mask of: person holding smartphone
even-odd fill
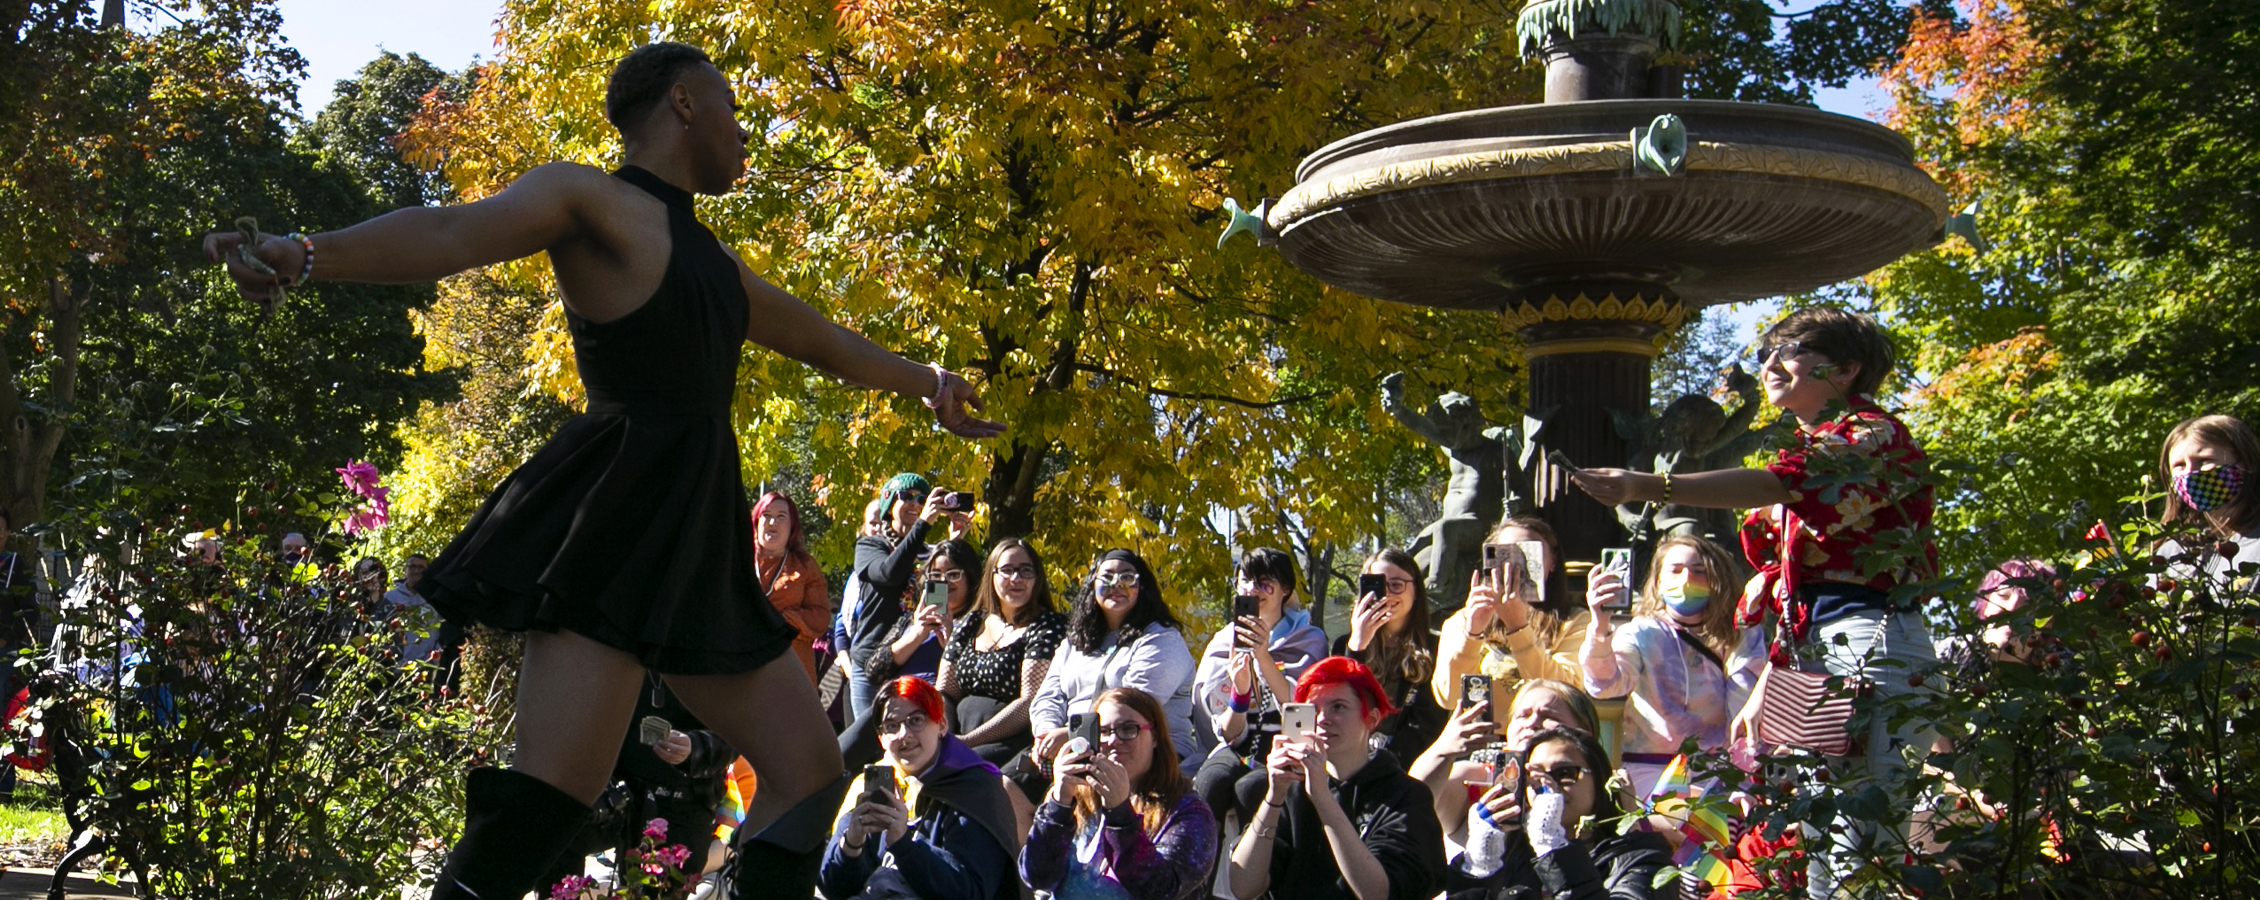
[[[928,681],[905,675],[883,685],[876,713],[877,739],[884,752],[883,763],[869,767],[849,795],[856,798],[825,848],[818,886],[828,900],[868,897],[914,897],[923,900],[1015,900],[1021,895],[1012,859],[1018,844],[1017,822],[999,771],[946,730],[944,697]]]
[[[1468,806],[1469,838],[1466,851],[1453,861],[1443,884],[1448,900],[1497,900],[1528,897],[1608,898],[1612,900],[1646,900],[1679,894],[1676,880],[1661,890],[1654,886],[1656,873],[1670,863],[1671,847],[1660,834],[1637,830],[1619,836],[1611,821],[1623,814],[1608,787],[1607,753],[1592,735],[1564,727],[1541,731],[1522,744],[1519,778],[1501,780]]]
[[[1276,548],[1250,550],[1236,568],[1234,618],[1210,638],[1195,678],[1196,723],[1207,723],[1214,743],[1194,778],[1195,788],[1212,809],[1240,811],[1244,820],[1265,789],[1261,764],[1279,730],[1279,704],[1292,693],[1294,681],[1327,652],[1326,636],[1297,601],[1297,574],[1293,556]]]
[[[1098,739],[1088,747],[1073,739],[1062,744],[1051,765],[1057,775],[1043,805],[1037,809],[1021,858],[1022,877],[1027,886],[1061,900],[1189,900],[1205,895],[1216,853],[1217,825],[1209,807],[1196,795],[1180,768],[1161,703],[1138,689],[1114,688],[1101,695],[1091,713]]]
[[[1366,560],[1361,570],[1359,596],[1351,610],[1349,632],[1335,640],[1331,653],[1358,661],[1373,671],[1398,709],[1376,727],[1377,744],[1409,764],[1438,738],[1449,715],[1433,693],[1430,681],[1436,667],[1436,640],[1430,629],[1428,597],[1419,566],[1411,554],[1394,547],[1379,550]]]
[[[1659,542],[1630,622],[1618,630],[1606,610],[1618,606],[1630,589],[1614,572],[1595,571],[1588,593],[1594,621],[1582,648],[1584,687],[1596,699],[1629,697],[1622,726],[1621,760],[1634,796],[1645,797],[1687,738],[1694,737],[1703,750],[1725,750],[1730,721],[1746,702],[1767,659],[1763,629],[1737,625],[1730,591],[1742,581],[1736,561],[1725,549],[1702,537],[1672,534]]]
[[[970,612],[977,588],[975,581],[983,562],[980,552],[968,542],[953,538],[936,546],[923,565],[911,599],[911,611],[898,618],[885,646],[885,653],[865,659],[866,670],[881,676],[913,675],[932,683],[937,677],[945,647],[954,631],[955,623]]]
[[[1439,638],[1439,662],[1431,684],[1437,697],[1457,697],[1464,676],[1481,673],[1491,677],[1491,709],[1505,709],[1523,680],[1545,677],[1574,684],[1583,680],[1576,657],[1592,617],[1582,609],[1567,619],[1537,605],[1542,598],[1529,595],[1528,582],[1545,583],[1545,593],[1552,597],[1565,597],[1558,542],[1550,525],[1537,516],[1524,514],[1507,518],[1491,533],[1489,544],[1518,544],[1535,541],[1545,545],[1542,573],[1526,578],[1520,562],[1509,561],[1504,567],[1479,569],[1473,576],[1466,606],[1446,619]]]
[[[1366,666],[1346,658],[1330,657],[1313,666],[1296,684],[1295,700],[1315,707],[1316,728],[1306,739],[1277,740],[1266,765],[1267,791],[1234,847],[1227,877],[1237,900],[1250,900],[1265,895],[1296,900],[1430,900],[1445,871],[1442,831],[1430,810],[1434,802],[1427,788],[1407,775],[1391,754],[1371,752],[1369,740],[1376,725],[1394,711],[1378,680]]]
[[[1051,783],[1042,763],[1052,760],[1069,736],[1066,722],[1070,710],[1089,709],[1099,694],[1115,687],[1134,687],[1162,701],[1174,746],[1182,759],[1193,758],[1192,722],[1194,661],[1158,580],[1141,556],[1129,549],[1112,549],[1102,553],[1070,610],[1066,640],[1059,647],[1029,709],[1035,744],[1026,758],[1036,764],[1016,768],[1015,777],[1033,801],[1042,797]]]
[[[933,491],[927,479],[907,471],[891,478],[880,491],[881,508],[877,532],[858,538],[854,546],[854,573],[849,586],[859,597],[848,622],[846,655],[850,659],[849,715],[869,709],[873,686],[889,680],[889,670],[869,671],[871,665],[901,633],[899,624],[908,606],[914,606],[918,598],[910,593],[923,587],[914,583],[934,545],[927,542],[932,527],[947,522],[947,539],[967,539],[973,523],[969,511],[947,509],[943,492]]]
[[[1445,732],[1411,767],[1410,773],[1430,787],[1436,798],[1434,812],[1446,835],[1447,849],[1465,846],[1469,786],[1494,784],[1506,759],[1496,763],[1478,761],[1474,756],[1485,749],[1498,749],[1519,762],[1511,748],[1524,745],[1533,735],[1551,728],[1568,728],[1598,736],[1600,719],[1593,701],[1579,686],[1550,679],[1530,679],[1522,682],[1505,712],[1496,716],[1496,724],[1487,703],[1463,708],[1454,715]]]

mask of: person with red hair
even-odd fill
[[[772,606],[799,632],[791,646],[814,684],[818,677],[813,642],[829,628],[831,613],[828,585],[820,565],[806,548],[803,523],[795,501],[781,492],[766,492],[752,510],[755,573]]]
[[[886,765],[868,768],[852,809],[840,821],[824,852],[818,887],[828,900],[908,896],[931,900],[1018,900],[1021,890],[1014,858],[1020,842],[1020,827],[999,771],[947,730],[945,699],[932,684],[917,676],[903,676],[878,687],[874,704],[877,737]]]
[[[1365,665],[1343,657],[1329,657],[1306,670],[1294,689],[1297,703],[1315,707],[1315,727],[1308,736],[1279,738],[1267,761],[1268,793],[1246,826],[1231,856],[1229,878],[1234,897],[1249,900],[1264,895],[1313,900],[1425,900],[1435,895],[1445,870],[1442,830],[1433,813],[1433,798],[1426,785],[1408,776],[1392,754],[1371,752],[1370,740],[1377,725],[1394,710],[1378,678]]]

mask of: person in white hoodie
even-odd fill
[[[1238,810],[1244,820],[1267,788],[1262,762],[1270,753],[1271,738],[1280,731],[1280,703],[1292,701],[1294,683],[1311,665],[1328,655],[1327,637],[1298,602],[1296,566],[1292,556],[1275,548],[1259,548],[1249,552],[1238,564],[1235,594],[1258,597],[1258,615],[1238,618],[1211,636],[1195,677],[1196,726],[1206,726],[1208,754],[1194,777],[1194,788],[1221,820],[1226,812]]]

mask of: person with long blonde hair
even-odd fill
[[[1621,761],[1636,796],[1645,797],[1685,740],[1693,736],[1703,750],[1725,749],[1729,724],[1753,690],[1766,658],[1764,631],[1756,627],[1737,627],[1733,591],[1740,585],[1739,570],[1729,552],[1703,537],[1676,535],[1660,540],[1633,609],[1633,620],[1620,629],[1612,626],[1607,608],[1621,600],[1630,587],[1611,572],[1595,571],[1587,594],[1594,621],[1581,649],[1584,688],[1596,699],[1629,697],[1622,727]]]
[[[1022,878],[1029,888],[1048,892],[1059,900],[1094,900],[1127,897],[1137,900],[1190,900],[1204,892],[1216,853],[1217,828],[1213,814],[1181,770],[1162,703],[1136,688],[1113,688],[1099,695],[1090,712],[1098,717],[1099,743],[1092,748],[1064,742],[1051,762],[1057,774],[1044,804],[1038,808],[1020,859]]]
[[[1431,686],[1439,703],[1450,709],[1458,703],[1463,676],[1480,673],[1491,677],[1490,709],[1506,710],[1523,680],[1542,677],[1578,685],[1582,679],[1576,658],[1590,621],[1583,610],[1566,619],[1542,608],[1543,597],[1528,596],[1517,565],[1512,572],[1479,569],[1473,577],[1466,606],[1446,619],[1440,633],[1437,664]],[[1559,543],[1550,525],[1537,516],[1524,514],[1506,518],[1489,536],[1490,543],[1542,542],[1546,548],[1543,570],[1534,580],[1546,585],[1545,593],[1558,596],[1566,590],[1561,583]]]

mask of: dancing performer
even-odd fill
[[[646,669],[658,671],[682,703],[752,763],[762,781],[740,832],[740,871],[760,874],[739,887],[743,896],[808,898],[846,779],[831,729],[791,645],[796,632],[766,600],[755,578],[750,520],[729,413],[742,344],[747,339],[855,383],[927,400],[942,427],[967,439],[1001,435],[1002,425],[973,417],[983,406],[966,380],[882,349],[757,276],[694,217],[692,194],[724,195],[746,170],[746,141],[730,84],[702,51],[682,44],[654,43],[626,55],[612,72],[605,96],[606,116],[622,135],[625,166],[611,174],[571,162],[541,165],[490,198],[454,207],[403,209],[333,233],[257,237],[247,264],[235,232],[207,236],[207,257],[222,260],[245,298],[264,301],[309,278],[378,283],[421,282],[542,252],[548,253],[566,309],[588,407],[493,491],[417,587],[447,617],[526,633],[512,769],[471,772],[465,832],[447,859],[432,897],[497,899],[522,896],[580,826],[610,772]]]

